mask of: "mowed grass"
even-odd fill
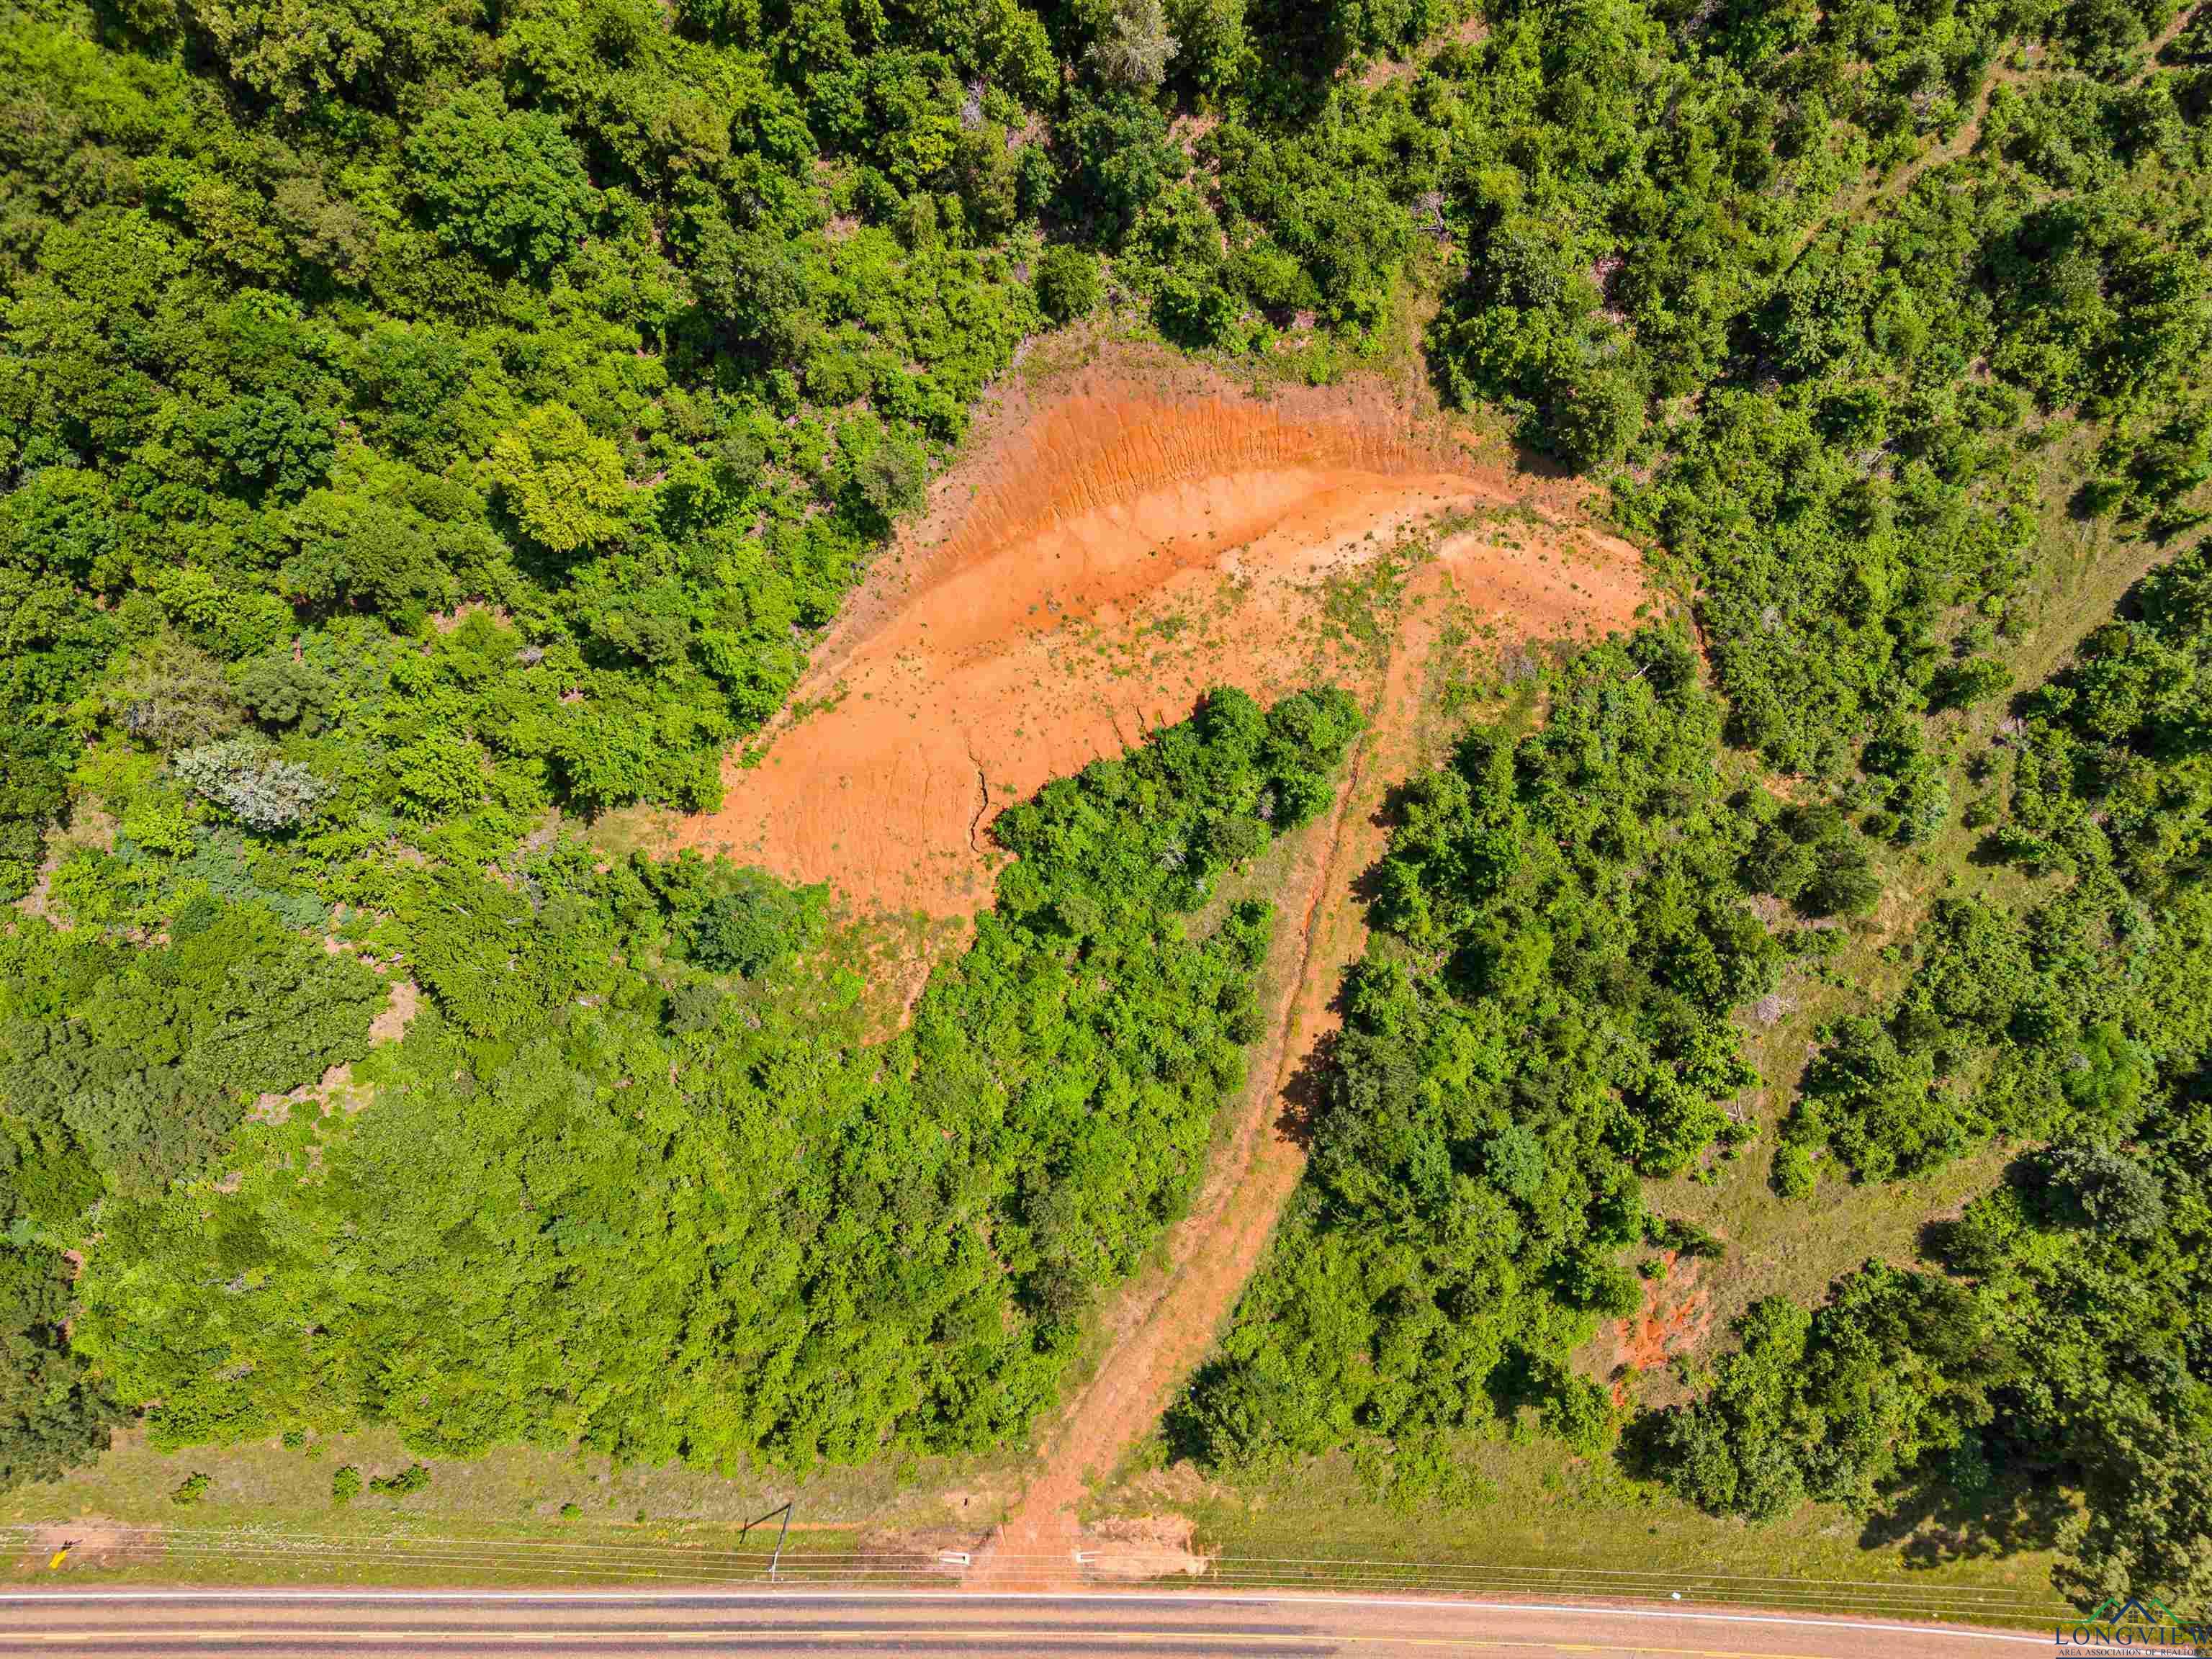
[[[1687,1603],[1782,1606],[2028,1624],[2064,1606],[2048,1584],[2051,1555],[2044,1547],[1966,1553],[1966,1535],[1954,1522],[1865,1521],[1836,1505],[1808,1504],[1783,1521],[1762,1527],[1709,1516],[1652,1487],[1629,1480],[1609,1462],[1581,1461],[1540,1435],[1510,1430],[1464,1441],[1458,1462],[1474,1480],[1471,1499],[1413,1509],[1377,1499],[1347,1456],[1330,1455],[1277,1480],[1235,1487],[1200,1479],[1187,1464],[1162,1469],[1157,1438],[1136,1470],[1098,1498],[1094,1515],[1139,1516],[1170,1510],[1195,1521],[1197,1547],[1215,1557],[1214,1576],[1232,1583],[1261,1574],[1280,1583],[1439,1589],[1518,1596],[1681,1598]]]
[[[61,1542],[81,1540],[80,1559],[64,1564],[69,1576],[212,1582],[577,1583],[760,1577],[776,1543],[775,1521],[739,1540],[745,1525],[789,1501],[795,1505],[784,1559],[795,1572],[854,1561],[856,1553],[925,1558],[939,1547],[965,1547],[984,1534],[1022,1481],[1025,1459],[926,1460],[818,1471],[799,1480],[763,1468],[724,1474],[679,1466],[617,1468],[605,1458],[507,1447],[471,1460],[416,1457],[388,1430],[313,1437],[297,1449],[273,1441],[163,1453],[128,1435],[94,1467],[8,1493],[0,1508],[13,1577],[53,1583],[49,1555]],[[398,1498],[365,1490],[345,1503],[333,1498],[333,1476],[349,1465],[367,1479],[393,1474],[419,1460],[432,1471],[424,1490]],[[209,1477],[204,1494],[186,1507],[173,1496],[196,1474]],[[158,1539],[133,1533],[126,1547],[114,1530],[160,1528]]]

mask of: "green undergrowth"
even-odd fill
[[[907,974],[945,942],[860,927],[831,896],[659,846],[665,813],[712,805],[725,753],[775,713],[850,586],[963,442],[981,388],[1051,330],[1025,373],[1142,337],[1264,386],[1421,366],[1439,398],[1597,489],[1687,614],[1581,652],[1523,649],[1451,621],[1431,675],[1446,732],[1403,787],[1322,1092],[1310,1179],[1165,1443],[1255,1492],[1333,1482],[1321,1510],[1425,1512],[1535,1550],[1546,1515],[1577,1516],[1572,1550],[1763,1539],[1819,1574],[1899,1545],[1942,1577],[2056,1568],[2069,1595],[2209,1590],[2202,1303],[2202,556],[2185,553],[2212,475],[2207,231],[2212,34],[2161,1],[1699,8],[1654,0],[1321,4],[1134,0],[910,9],[527,0],[496,10],[32,0],[0,36],[0,890],[22,901],[0,945],[0,1486],[84,1459],[122,1419],[163,1446],[231,1444],[240,1461],[142,1467],[170,1515],[245,1514],[252,1447],[355,1431],[404,1440],[343,1461],[348,1516],[439,1504],[475,1454],[606,1456],[627,1468],[878,1468],[1018,1444],[1093,1344],[1097,1297],[1156,1260],[1256,1036],[1277,833],[1316,817],[1355,720],[1339,692],[1260,708],[1235,696],[1001,817],[1009,866],[969,949],[937,962],[905,1026]],[[1709,1322],[1666,1380],[1613,1376],[1607,1341],[1690,1261]],[[1333,643],[1374,659],[1402,570],[1392,556],[1332,596]],[[424,999],[403,1042],[370,1034],[403,975]]]
[[[1900,1489],[1948,1487],[1963,1507],[2008,1507],[2026,1537],[2062,1543],[2058,1582],[2082,1603],[2149,1586],[2185,1601],[2212,1584],[2201,1528],[2207,1484],[2204,1427],[2212,1407],[2196,1314],[2207,1220],[2205,995],[2212,957],[2202,878],[2206,787],[2199,706],[2209,565],[2201,545],[2148,576],[2124,614],[2083,641],[2073,662],[2021,700],[1985,755],[1999,798],[1977,853],[1987,861],[2053,878],[2014,898],[1966,893],[1939,901],[1911,938],[1909,976],[1891,1000],[1834,1026],[1812,1066],[1776,1165],[1778,1183],[1818,1146],[1868,1183],[1946,1165],[2000,1133],[2029,1141],[2001,1182],[1923,1238],[1929,1267],[1907,1273],[1869,1265],[1810,1316],[1781,1299],[1754,1304],[1744,1321],[1745,1350],[1717,1368],[1710,1392],[1654,1425],[1654,1458],[1678,1487],[1714,1510],[1775,1513],[1826,1478],[1826,1442],[1863,1410],[1832,1380],[1878,1354],[1895,1413],[1882,1463]],[[2059,1492],[2081,1493],[2087,1513],[2073,1521]]]
[[[400,957],[428,1000],[401,1044],[363,1052],[367,1009],[323,1035],[274,1003],[233,1013],[222,1036],[278,1027],[293,1046],[258,1072],[179,1077],[226,1132],[167,1151],[142,1116],[106,1130],[133,1087],[96,1070],[56,1121],[37,1115],[50,1070],[143,957],[86,920],[70,933],[26,918],[13,927],[3,1091],[15,1140],[30,1154],[5,1189],[25,1261],[71,1243],[86,1254],[65,1366],[88,1394],[137,1408],[164,1446],[386,1424],[423,1453],[462,1456],[516,1443],[721,1468],[762,1456],[793,1468],[983,1449],[1022,1437],[1078,1348],[1093,1297],[1134,1268],[1196,1182],[1218,1104],[1242,1081],[1241,1047],[1259,1034],[1252,981],[1267,951],[1269,907],[1244,900],[1199,938],[1185,921],[1223,873],[1320,811],[1358,714],[1341,693],[1297,694],[1268,710],[1222,691],[1195,718],[1007,810],[994,829],[1014,857],[968,951],[939,966],[906,1031],[874,1042],[858,977],[817,959],[823,896],[696,856],[605,866],[562,842],[496,873],[431,865],[408,871],[365,937]],[[310,1081],[338,1059],[375,1095],[370,1110],[308,1099],[241,1116],[249,1093]],[[348,988],[369,970],[302,944],[286,946]],[[233,914],[198,896],[168,924]],[[161,904],[144,900],[109,925],[152,926]],[[82,1452],[97,1441],[91,1422],[52,1428]]]

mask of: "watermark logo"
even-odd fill
[[[2059,1651],[2073,1659],[2138,1659],[2142,1656],[2171,1656],[2181,1659],[2212,1650],[2212,1624],[2187,1620],[2151,1595],[2107,1598],[2077,1621],[2062,1622],[2055,1626],[2055,1644]]]

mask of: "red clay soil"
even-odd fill
[[[1302,1113],[1300,1078],[1338,1021],[1332,1004],[1343,973],[1365,947],[1365,928],[1349,884],[1383,848],[1382,791],[1409,771],[1419,684],[1415,653],[1394,652],[1374,721],[1354,754],[1330,815],[1303,834],[1296,863],[1277,899],[1282,927],[1274,949],[1297,952],[1297,972],[1283,975],[1266,1038],[1249,1059],[1249,1082],[1228,1141],[1211,1164],[1206,1186],[1173,1237],[1165,1281],[1132,1290],[1116,1321],[1122,1332],[1048,1438],[1043,1468],[978,1560],[967,1582],[976,1588],[1053,1588],[1079,1578],[1073,1555],[1084,1543],[1077,1512],[1090,1481],[1107,1474],[1161,1416],[1183,1378],[1200,1362],[1265,1252],[1276,1220],[1304,1171],[1304,1152],[1291,1133]]]
[[[1645,1283],[1644,1305],[1636,1316],[1619,1321],[1616,1335],[1616,1364],[1640,1371],[1664,1367],[1673,1356],[1691,1347],[1702,1336],[1711,1317],[1706,1290],[1698,1284],[1698,1263],[1680,1261],[1671,1250],[1663,1254],[1664,1272]]]
[[[1425,433],[1399,407],[1376,394],[1308,394],[1265,403],[1217,384],[1166,388],[1127,370],[1092,369],[1046,397],[1015,384],[985,413],[978,453],[939,486],[932,514],[877,566],[817,654],[787,714],[726,768],[726,805],[682,824],[678,838],[799,880],[830,882],[857,912],[964,917],[988,902],[1000,856],[984,831],[1004,805],[1187,714],[1208,685],[1233,684],[1267,700],[1320,677],[1350,684],[1372,677],[1351,641],[1323,616],[1332,581],[1355,572],[1408,528],[1443,515],[1487,513],[1486,525],[1447,538],[1440,564],[1474,617],[1546,635],[1625,623],[1641,594],[1634,550],[1579,526],[1573,490]]]
[[[1561,488],[1395,434],[1371,410],[1291,414],[1215,394],[1194,403],[1088,391],[1042,412],[1025,453],[1098,459],[1073,470],[1084,489],[1112,477],[1119,500],[1087,494],[1055,517],[1053,473],[1040,474],[1027,520],[992,497],[987,533],[951,527],[943,575],[910,586],[934,627],[992,611],[1033,630],[1007,645],[981,645],[980,629],[961,635],[975,655],[948,660],[963,684],[1015,679],[1007,659],[1086,617],[1125,636],[1169,596],[1188,605],[1231,593],[1231,624],[1133,681],[1097,672],[1039,673],[1012,730],[988,702],[960,705],[963,720],[1009,733],[1005,744],[963,743],[993,757],[991,804],[1004,799],[996,786],[1062,771],[1158,720],[1181,717],[1206,684],[1227,681],[1265,696],[1324,672],[1358,692],[1371,714],[1329,815],[1303,832],[1276,897],[1280,918],[1269,1034],[1249,1057],[1249,1081],[1201,1192],[1170,1240],[1165,1270],[1128,1291],[1108,1320],[1109,1346],[1091,1381],[1045,1434],[1043,1468],[966,1577],[971,1587],[1064,1587],[1081,1578],[1073,1553],[1086,1545],[1076,1514],[1090,1481],[1108,1474],[1155,1422],[1228,1317],[1304,1168],[1293,1133],[1319,1045],[1337,1024],[1332,1000],[1367,936],[1351,886],[1383,850],[1383,793],[1424,763],[1421,710],[1431,647],[1446,616],[1513,637],[1555,637],[1629,626],[1644,593],[1634,550],[1583,526]],[[1510,505],[1527,513],[1446,532],[1434,558],[1413,569],[1377,652],[1323,639],[1323,580],[1385,548],[1395,530],[1431,513]],[[1043,577],[1066,611],[1039,624],[984,580],[961,586],[957,604],[933,601],[979,568],[1009,584]],[[907,702],[908,732],[927,727],[929,704]],[[890,609],[891,626],[918,613],[909,599]]]
[[[1644,594],[1636,550],[1584,524],[1576,487],[1516,469],[1501,448],[1470,450],[1378,387],[1255,398],[1182,369],[1092,368],[1045,395],[1014,383],[985,416],[978,452],[938,487],[931,517],[877,567],[817,655],[787,714],[727,768],[724,809],[684,824],[679,838],[802,880],[830,882],[857,909],[964,917],[988,901],[1000,858],[983,830],[1003,806],[1188,713],[1207,686],[1230,684],[1265,700],[1323,678],[1352,689],[1371,713],[1330,813],[1301,832],[1280,889],[1270,1018],[1203,1189],[1170,1240],[1164,1269],[1127,1291],[1107,1319],[1108,1348],[1091,1379],[1046,1432],[1043,1468],[965,1578],[971,1586],[1061,1586],[1077,1580],[1078,1504],[1152,1426],[1235,1305],[1304,1167],[1291,1129],[1343,974],[1366,941],[1352,884],[1383,849],[1383,792],[1420,765],[1424,684],[1443,619],[1506,640],[1592,635],[1631,625]],[[1428,531],[1429,553],[1408,569],[1401,595],[1353,627],[1330,599],[1408,532]]]

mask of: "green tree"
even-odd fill
[[[27,1482],[56,1480],[68,1468],[88,1462],[107,1445],[110,1429],[122,1418],[116,1404],[62,1334],[69,1303],[68,1273],[58,1253],[43,1247],[0,1244],[0,1492]]]
[[[1164,0],[1112,0],[1091,46],[1091,57],[1102,76],[1111,85],[1139,88],[1157,88],[1165,78],[1179,49],[1179,42],[1170,32]]]
[[[1062,325],[1076,321],[1095,309],[1103,295],[1103,283],[1097,259],[1085,250],[1061,244],[1047,248],[1040,257],[1035,277],[1038,305],[1046,316]]]
[[[1173,61],[1174,73],[1209,93],[1232,85],[1246,72],[1252,52],[1247,32],[1247,0],[1181,0],[1169,9],[1165,20],[1178,46]]]
[[[614,445],[590,433],[576,412],[563,404],[544,404],[495,439],[486,467],[524,532],[550,551],[567,555],[614,538],[622,529],[618,515],[626,496],[622,462]]]
[[[233,77],[296,113],[317,95],[382,94],[407,80],[450,36],[440,9],[413,0],[370,5],[354,0],[181,0],[174,7],[214,41],[222,63]],[[153,0],[147,5],[128,9],[141,15],[166,13],[171,7]]]
[[[409,184],[441,238],[498,266],[536,276],[564,259],[589,226],[596,199],[578,149],[556,118],[544,112],[511,111],[495,84],[483,82],[460,90],[426,115],[408,136],[404,149]]]
[[[812,281],[802,252],[774,229],[759,226],[738,231],[717,216],[707,222],[691,270],[692,281],[708,316],[737,341],[762,343],[778,352],[788,351],[813,301]]]

